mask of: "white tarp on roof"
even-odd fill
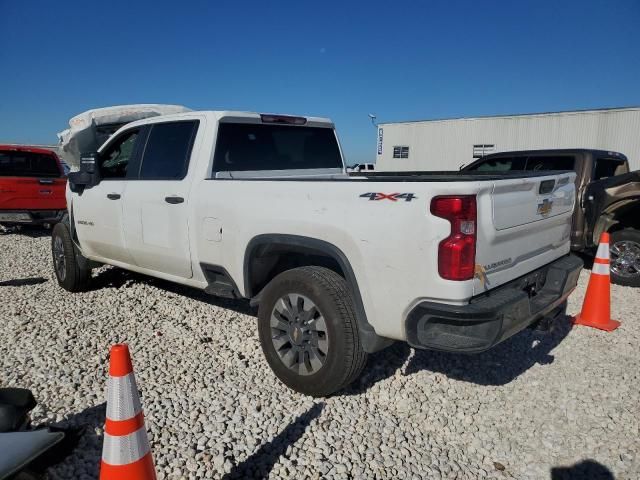
[[[62,158],[71,166],[78,167],[81,153],[95,151],[120,127],[131,122],[149,117],[186,112],[191,110],[183,106],[156,104],[136,104],[128,105],[107,107],[89,110],[73,117],[69,121],[69,128],[57,134],[59,140]]]

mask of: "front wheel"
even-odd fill
[[[52,252],[54,269],[59,285],[66,290],[72,292],[78,292],[86,289],[90,280],[91,272],[87,261],[75,248],[67,225],[63,223],[57,223],[53,229],[52,234]]]
[[[358,377],[365,365],[368,356],[361,347],[352,296],[343,277],[326,268],[312,266],[292,269],[278,275],[265,287],[258,312],[258,326],[261,345],[267,361],[276,375],[285,385],[298,392],[313,396],[327,396],[345,387]]]
[[[610,240],[611,244],[610,248],[611,260],[611,279],[613,283],[620,285],[636,287],[640,287],[640,231],[632,228],[627,228],[611,233]]]

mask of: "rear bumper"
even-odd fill
[[[0,210],[0,223],[12,225],[22,225],[26,224],[35,225],[41,225],[47,223],[53,224],[59,222],[62,218],[66,211],[67,210]]]
[[[542,318],[553,317],[563,313],[566,299],[575,288],[583,262],[575,255],[568,255],[496,289],[471,299],[469,304],[456,306],[429,302],[421,302],[409,314],[406,324],[407,341],[412,347],[449,351],[474,353],[489,349]]]

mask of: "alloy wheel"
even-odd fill
[[[66,277],[66,259],[64,251],[63,239],[59,236],[55,236],[53,243],[53,253],[54,265],[57,274],[60,280],[64,280]]]
[[[272,343],[280,359],[286,367],[301,375],[311,375],[320,370],[326,361],[329,345],[329,339],[325,320],[315,303],[307,297],[303,295],[291,293],[283,296],[277,301],[272,312],[270,322]]]
[[[640,244],[636,243],[636,242],[624,240],[613,243],[610,250],[611,256],[611,270],[613,272],[621,277],[628,278],[640,275]]]

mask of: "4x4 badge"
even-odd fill
[[[413,193],[392,193],[388,194],[379,192],[373,192],[369,193],[365,193],[360,195],[361,198],[367,198],[371,201],[388,200],[392,201],[405,200],[407,203],[417,198]]]

